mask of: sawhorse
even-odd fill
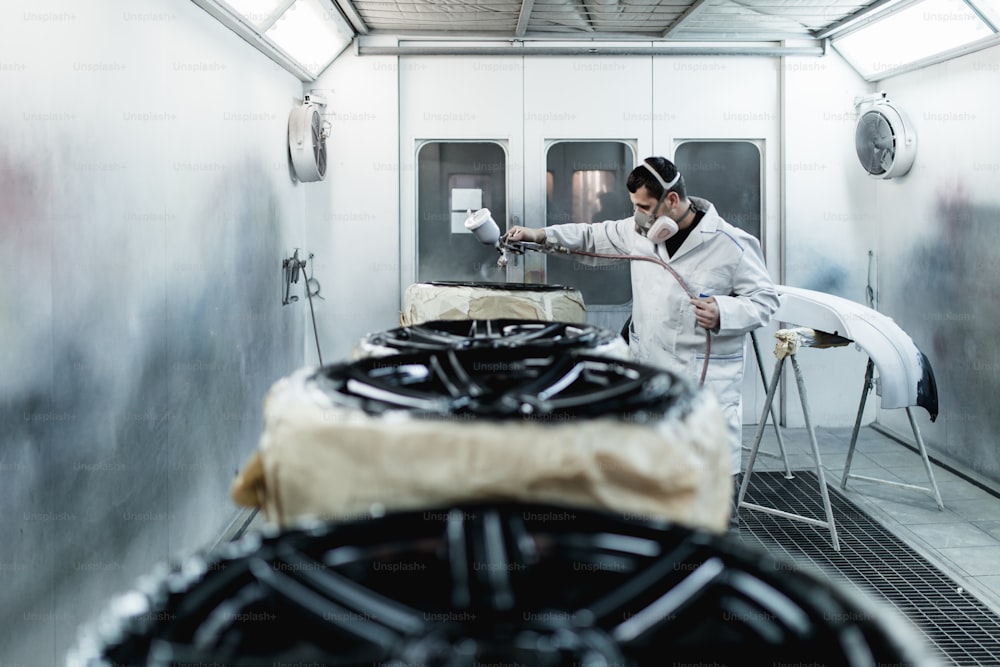
[[[839,541],[817,439],[811,419],[803,376],[796,356],[800,347],[816,347],[820,348],[844,346],[850,343],[850,339],[805,328],[779,330],[774,335],[779,340],[774,353],[778,358],[769,383],[762,413],[738,494],[737,511],[743,507],[826,528],[830,531],[833,550],[839,551]],[[790,358],[795,374],[800,401],[814,459],[817,478],[826,520],[822,520],[797,514],[758,504],[746,502],[744,498],[748,487],[769,413],[773,415],[772,406],[785,360]],[[786,472],[789,464],[785,457]],[[782,455],[786,454],[782,445]],[[776,431],[778,425],[775,419]]]
[[[924,442],[911,410],[909,406],[905,408],[909,423],[914,434],[917,447],[930,482],[931,486],[926,487],[879,478],[849,473],[852,463],[864,410],[868,394],[873,385],[874,363],[870,357],[867,363],[865,378],[859,408],[853,430],[843,475],[840,485],[842,489],[846,489],[848,479],[857,479],[892,486],[916,490],[928,493],[934,497],[939,510],[944,510],[944,506],[933,472]]]

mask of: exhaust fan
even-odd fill
[[[916,134],[906,116],[886,99],[885,92],[880,92],[873,96],[855,101],[857,106],[863,106],[857,123],[855,139],[857,156],[864,169],[874,178],[887,179],[905,175],[913,165],[916,149]]]
[[[293,109],[289,118],[288,130],[289,152],[296,177],[303,182],[316,182],[324,179],[327,165],[327,152],[326,141],[330,133],[330,124],[321,117],[320,106],[326,104],[321,100],[306,95],[301,105]]]

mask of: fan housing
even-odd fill
[[[327,165],[327,151],[326,140],[329,136],[330,124],[322,119],[320,104],[307,95],[302,104],[293,109],[289,117],[288,132],[289,152],[295,174],[300,182],[316,182],[324,179]]]
[[[856,127],[855,139],[857,156],[862,166],[872,178],[887,179],[905,175],[910,169],[914,161],[916,150],[916,134],[906,115],[886,99],[882,96],[869,106],[864,107],[860,112]]]

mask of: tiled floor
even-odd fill
[[[933,496],[928,493],[850,478],[843,493],[888,530],[958,582],[1000,615],[1000,496],[1000,490],[987,490],[938,464],[931,464],[945,508],[939,510]],[[930,487],[928,477],[919,454],[873,427],[861,428],[850,473]],[[851,428],[818,428],[815,433],[828,485],[839,489],[851,437]],[[807,429],[781,430],[791,470],[816,470]],[[784,470],[784,463],[776,456],[758,456],[753,471]],[[760,450],[775,455],[779,452],[773,427],[769,424],[763,434]],[[745,427],[744,432],[745,451],[753,444],[756,427]],[[750,452],[744,451],[744,469]]]

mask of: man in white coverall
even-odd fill
[[[652,261],[632,261],[630,266],[633,300],[632,319],[628,330],[629,348],[634,360],[678,372],[698,383],[704,363],[706,328],[713,334],[704,385],[714,391],[727,417],[730,436],[731,471],[735,476],[741,469],[742,425],[742,389],[746,333],[767,324],[779,305],[779,296],[766,268],[758,239],[722,219],[711,202],[687,195],[683,179],[673,163],[662,157],[649,157],[630,173],[626,185],[636,212],[630,218],[594,223],[565,223],[536,229],[516,226],[509,229],[504,240],[560,245],[572,250],[608,254],[655,257],[671,266],[688,286],[692,298],[669,271]],[[737,528],[735,502],[731,522]]]

